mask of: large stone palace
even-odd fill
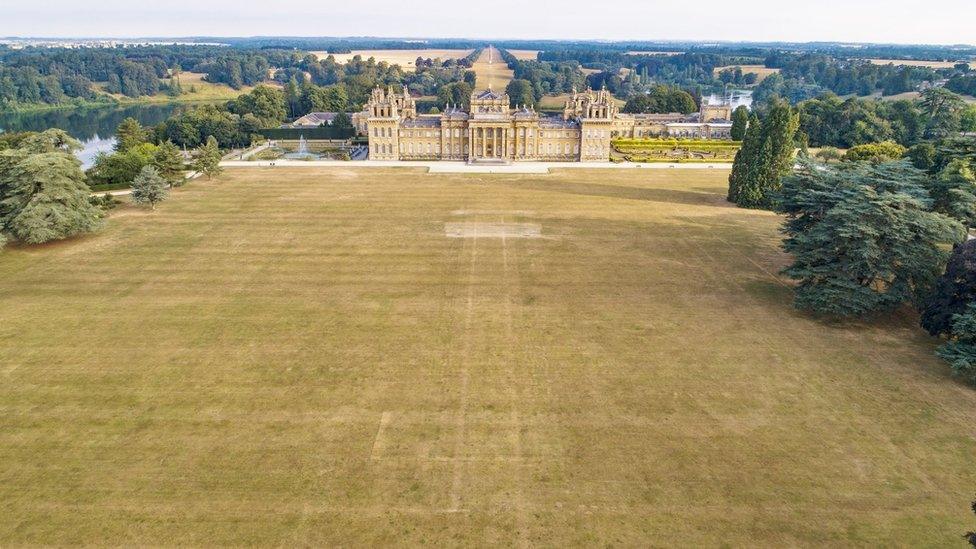
[[[727,104],[702,106],[700,112],[692,115],[672,114],[625,114],[620,112],[610,93],[606,90],[575,92],[567,99],[561,116],[546,115],[526,106],[511,107],[509,95],[488,90],[472,93],[469,112],[448,104],[439,114],[418,114],[415,100],[406,93],[396,93],[391,87],[374,89],[363,112],[354,114],[353,120],[358,130],[368,136],[370,160],[452,160],[472,162],[505,163],[513,161],[541,161],[592,162],[609,160],[611,139],[615,137],[669,137],[706,139],[729,138],[731,107]]]

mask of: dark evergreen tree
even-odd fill
[[[119,152],[124,152],[136,146],[148,142],[148,135],[146,131],[136,119],[129,117],[121,122],[116,131],[116,141],[115,150]]]
[[[750,168],[755,164],[761,144],[761,122],[754,112],[750,118],[741,148],[736,154],[729,180],[729,189],[727,200],[736,203],[757,201],[759,198],[757,190],[752,187],[750,177]]]
[[[49,130],[23,140],[20,148],[0,152],[0,226],[6,235],[22,242],[33,244],[66,238],[97,229],[101,225],[102,211],[89,201],[90,192],[80,167],[80,163],[69,151],[78,144],[59,130]]]
[[[947,361],[955,374],[969,383],[976,384],[976,303],[969,303],[963,313],[954,315],[953,314],[949,341],[940,347],[937,351],[938,356]]]
[[[958,220],[968,228],[976,226],[976,175],[973,171],[970,161],[966,159],[955,159],[933,179],[929,189],[930,194],[933,200],[933,210],[945,214]]]
[[[153,211],[156,204],[166,199],[167,195],[167,182],[153,166],[145,166],[132,182],[132,192],[131,196],[134,203],[139,204],[148,204]]]
[[[742,207],[763,208],[771,208],[773,195],[779,190],[781,179],[791,171],[794,161],[795,137],[799,123],[798,115],[794,111],[785,101],[775,100],[760,124],[750,123],[742,147],[736,156],[730,178],[729,200]]]
[[[781,212],[786,214],[784,249],[793,256],[793,263],[783,271],[799,283],[795,290],[795,305],[799,308],[837,316],[857,316],[893,308],[907,302],[919,305],[927,299],[949,255],[947,246],[964,240],[966,231],[958,222],[942,214],[931,212],[925,185],[927,175],[905,161],[882,164],[844,163],[829,167],[802,160],[801,168],[786,180],[777,202]]]
[[[732,126],[730,132],[732,140],[740,141],[744,139],[749,120],[749,110],[743,105],[741,105],[733,111],[732,118]]]
[[[948,334],[952,327],[952,317],[963,313],[969,304],[976,303],[976,240],[968,240],[955,246],[946,266],[945,272],[939,277],[932,292],[926,300],[920,316],[920,325],[933,336]]]
[[[150,163],[157,171],[160,176],[171,186],[176,187],[183,185],[185,181],[185,167],[183,157],[178,147],[170,141],[165,141],[156,150]]]

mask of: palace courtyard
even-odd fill
[[[778,216],[725,203],[727,170],[563,170],[551,175],[429,175],[418,169],[248,167],[178,189],[153,212],[122,205],[99,234],[55,244],[7,248],[0,256],[0,537],[6,545],[521,545],[681,546],[958,545],[972,523],[969,505],[976,491],[976,391],[953,379],[909,311],[862,323],[828,323],[792,309],[790,282],[777,274],[789,259],[779,250]]]

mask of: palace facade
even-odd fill
[[[453,160],[474,163],[505,163],[516,161],[604,162],[609,160],[611,139],[615,137],[670,137],[708,139],[729,138],[731,111],[730,105],[703,105],[700,112],[693,115],[671,114],[622,114],[607,90],[575,92],[567,99],[561,116],[544,115],[527,106],[510,107],[509,95],[489,89],[472,94],[469,112],[448,104],[439,114],[418,114],[415,100],[406,93],[399,94],[390,89],[374,88],[364,111],[353,116],[353,121],[358,130],[368,136],[370,160]]]

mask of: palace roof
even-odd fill
[[[489,88],[477,94],[474,98],[480,100],[484,99],[497,100],[502,99],[504,95],[495,92]]]
[[[568,120],[565,120],[557,116],[542,116],[539,120],[539,127],[547,129],[574,129],[579,127],[578,121],[572,119]]]
[[[441,126],[440,115],[427,116],[423,114],[421,117],[408,119],[401,122],[401,127],[408,128],[436,128]]]

